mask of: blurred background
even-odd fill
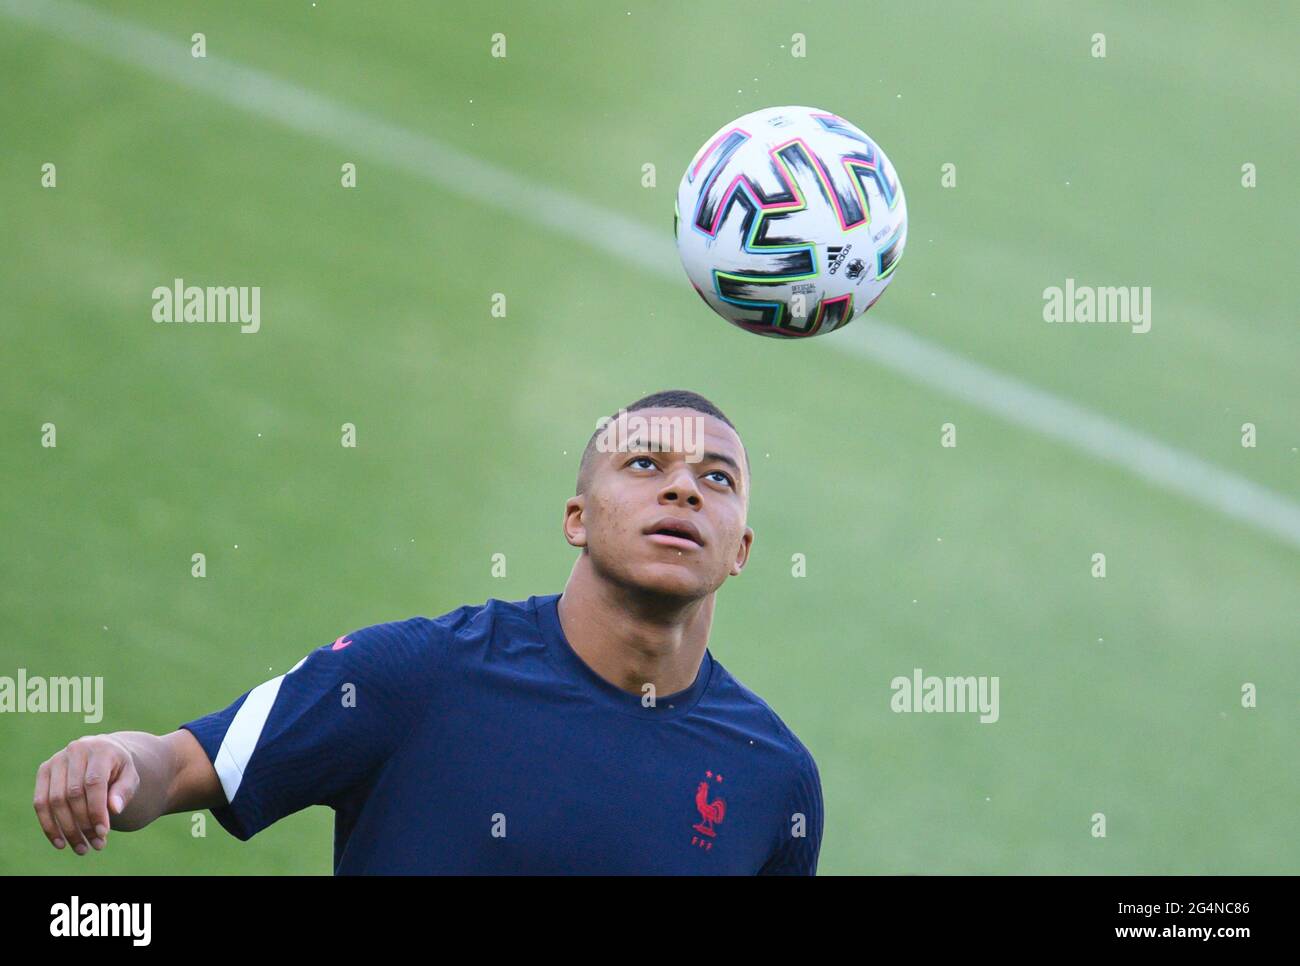
[[[36,766],[78,735],[128,729],[162,733],[230,701],[340,634],[372,623],[561,590],[573,559],[559,525],[594,420],[652,390],[687,387],[711,397],[737,425],[753,459],[754,554],[744,575],[721,589],[711,652],[780,714],[818,759],[826,801],[821,873],[1293,873],[1300,871],[1298,707],[1300,388],[1294,288],[1297,19],[1284,3],[749,3],[58,3],[0,0],[0,279],[2,510],[0,675],[103,675],[105,716],[0,713],[0,871],[8,873],[330,873],[333,813],[312,807],[239,844],[209,818],[204,839],[178,814],[83,858],[49,847],[30,808]],[[869,314],[827,337],[792,344],[745,334],[706,310],[675,263],[671,223],[677,179],[707,136],[741,113],[786,103],[839,112],[877,140],[898,169],[910,212],[909,244],[889,292]],[[1071,442],[1070,422],[1048,437],[983,401],[873,355],[873,329],[901,332],[1184,453],[1174,472],[1209,466],[1272,491],[1253,525]],[[1066,283],[1152,287],[1152,331],[1044,323],[1042,291]],[[261,286],[261,330],[152,322],[154,287],[185,284]],[[891,678],[924,673],[1000,677],[1000,716],[891,713]],[[57,448],[41,447],[42,424],[56,424]],[[1258,687],[1258,708],[1241,707],[1245,683]],[[342,424],[356,425],[356,448],[340,446]],[[56,164],[57,188],[41,187],[44,163]],[[956,426],[957,447],[940,446],[942,424]],[[505,34],[507,57],[491,57],[492,34]],[[207,58],[191,57],[193,33],[204,33]],[[1244,422],[1257,426],[1257,446],[1241,446]]]

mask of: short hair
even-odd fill
[[[731,420],[712,402],[703,396],[692,391],[676,389],[659,391],[645,396],[622,408],[622,412],[630,413],[635,411],[653,408],[676,408],[687,409],[717,418],[740,434]],[[581,458],[575,492],[578,496],[584,493],[589,483],[590,464],[596,449],[596,440],[603,430],[598,426],[588,441]],[[745,454],[746,474],[749,475],[749,459],[742,440],[742,450]],[[617,420],[619,412],[610,415],[610,420]]]

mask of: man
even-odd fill
[[[576,495],[565,503],[564,535],[580,553],[562,594],[463,607],[435,619],[421,618],[367,627],[310,652],[292,670],[251,690],[225,709],[191,721],[164,737],[129,731],[78,739],[39,767],[34,802],[43,830],[56,848],[103,849],[109,828],[135,831],[163,814],[209,808],[227,830],[243,841],[280,818],[315,803],[335,808],[335,873],[486,873],[815,874],[822,831],[821,782],[812,756],[766,704],[736,681],[706,650],[718,588],[747,563],[754,532],[746,525],[750,474],[747,454],[730,420],[695,392],[667,391],[640,399],[594,433],[581,460]],[[666,446],[658,429],[677,429]]]

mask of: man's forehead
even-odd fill
[[[653,441],[661,451],[682,451],[694,439],[703,441],[705,450],[729,456],[740,463],[743,446],[738,435],[732,427],[716,417],[692,409],[672,407],[656,407],[636,410],[627,414],[628,444],[640,443],[643,448]],[[669,427],[680,428],[682,432],[665,433],[661,431]],[[686,422],[690,421],[692,437],[687,435]]]

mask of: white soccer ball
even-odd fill
[[[841,327],[871,307],[889,284],[904,250],[907,231],[906,202],[897,174],[883,151],[862,130],[831,112],[789,105],[758,110],[723,126],[696,154],[679,183],[673,228],[684,267],[698,293],[709,306],[734,325],[765,336],[791,338],[821,335]]]

